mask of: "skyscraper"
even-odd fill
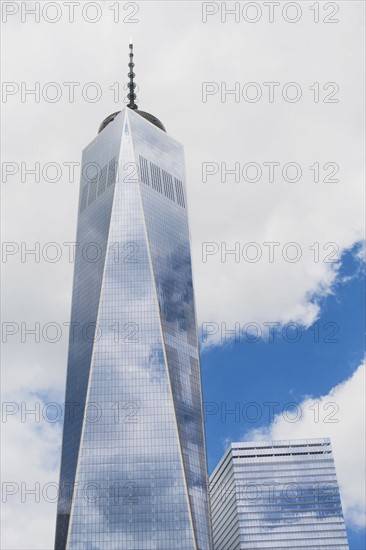
[[[166,133],[164,126],[157,118],[137,108],[133,67],[133,49],[130,43],[129,104],[125,109],[110,116],[101,124],[98,136],[83,150],[69,348],[66,389],[66,408],[64,425],[55,548],[74,550],[207,550],[211,548],[210,539],[209,508],[206,496],[207,478],[197,331],[193,291],[183,147]]]
[[[348,550],[348,546],[331,444],[329,438],[285,441],[266,441],[231,443],[223,457],[210,478],[211,510],[213,537],[214,550],[292,549],[303,550]]]

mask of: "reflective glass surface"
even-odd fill
[[[57,517],[55,546],[58,550],[65,548],[66,543],[82,428],[93,345],[94,335],[97,319],[110,222],[115,180],[114,166],[119,156],[122,132],[122,119],[109,127],[102,140],[96,137],[83,152],[80,190],[79,213],[76,240],[73,290],[65,402],[65,413],[61,462],[60,483]],[[109,169],[109,185],[97,199],[98,179],[106,165]]]
[[[130,118],[136,159],[145,158],[151,170],[151,185],[142,182],[141,189],[147,232],[158,301],[164,346],[173,399],[191,513],[199,549],[208,548],[209,532],[208,505],[206,496],[207,478],[204,435],[202,417],[202,398],[196,321],[192,277],[186,192],[183,186],[185,179],[183,147],[164,133],[155,130],[147,132],[145,121],[132,112]]]
[[[81,183],[78,234],[90,241],[94,240],[96,221],[100,216],[103,229],[102,260],[93,263],[80,260],[75,267],[72,321],[77,318],[98,323],[92,344],[78,340],[70,346],[66,398],[80,401],[82,391],[84,406],[84,421],[65,423],[61,472],[61,482],[66,479],[76,483],[71,498],[60,497],[56,539],[56,549],[85,550],[135,550],[210,549],[207,493],[207,481],[199,363],[190,255],[183,150],[173,139],[144,119],[127,109],[102,131],[87,150],[88,158],[100,164],[100,169],[84,191],[85,181]],[[74,377],[77,370],[83,371],[83,385]],[[110,195],[109,210],[98,208]],[[112,165],[117,183],[110,184]],[[94,315],[77,312],[91,308]],[[72,449],[71,460],[66,450]],[[115,156],[119,169],[115,170]]]
[[[233,443],[212,475],[210,481],[212,524],[215,550],[280,548],[285,549],[317,549],[348,550],[348,546],[330,439],[303,440],[242,443]]]

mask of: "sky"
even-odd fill
[[[232,440],[331,436],[351,550],[365,550],[364,481],[364,204],[364,105],[364,5],[352,2],[299,2],[292,8],[282,1],[272,14],[264,2],[242,3],[239,14],[225,14],[217,3],[183,2],[93,3],[83,2],[75,8],[73,23],[64,1],[40,13],[39,22],[27,11],[35,2],[2,2],[2,146],[2,225],[3,319],[2,388],[4,404],[14,404],[13,413],[2,417],[2,475],[14,492],[1,507],[5,526],[1,539],[4,550],[49,550],[54,542],[55,512],[51,485],[48,499],[23,494],[38,481],[42,489],[58,481],[62,422],[46,422],[42,415],[47,402],[63,403],[67,360],[67,323],[70,318],[73,266],[66,243],[75,242],[81,150],[93,139],[103,118],[123,107],[130,35],[134,41],[139,106],[157,116],[185,149],[194,280],[200,338],[208,465],[210,473]],[[57,323],[63,330],[57,342],[42,331],[48,323]],[[60,257],[53,261],[49,243],[57,243]],[[40,324],[40,342],[26,330]],[[295,406],[301,415],[297,422],[289,422]],[[39,162],[40,178],[28,172]],[[239,405],[240,419],[227,412]],[[70,163],[75,163],[75,174],[71,178]],[[25,413],[33,407],[35,415]]]

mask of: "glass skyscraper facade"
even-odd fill
[[[210,478],[210,497],[214,550],[292,549],[301,550],[348,550],[348,546],[331,444],[329,438],[285,441],[266,441],[231,443],[223,457]]]
[[[193,291],[183,147],[165,133],[164,127],[152,116],[129,107],[110,116],[97,137],[84,149],[82,165],[66,391],[66,401],[55,546],[55,550],[207,550],[211,548],[207,479],[198,342]]]

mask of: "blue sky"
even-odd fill
[[[333,294],[322,300],[320,317],[317,322],[319,329],[319,342],[315,342],[314,325],[301,333],[301,339],[295,343],[289,343],[278,335],[274,342],[263,341],[254,343],[242,342],[206,350],[201,356],[203,392],[206,410],[206,431],[209,473],[213,470],[223,453],[228,441],[245,440],[245,435],[250,430],[268,425],[270,421],[269,407],[265,402],[275,402],[275,413],[286,407],[290,415],[296,413],[289,403],[294,402],[299,403],[308,395],[315,397],[325,395],[335,386],[350,377],[362,360],[364,353],[364,316],[365,288],[360,263],[355,254],[357,246],[344,254]],[[350,550],[362,550],[366,548],[364,531],[358,531],[348,528]],[[236,402],[240,403],[240,420],[228,411],[233,410]],[[330,337],[330,332],[336,326],[339,332]],[[340,340],[337,342],[326,342],[327,338]],[[336,325],[325,325],[332,322]]]

